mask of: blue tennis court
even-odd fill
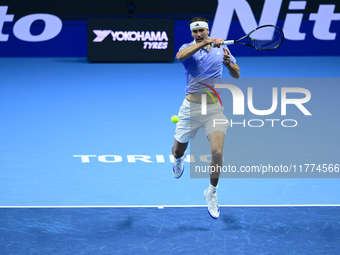
[[[221,217],[214,221],[207,212],[203,192],[210,182],[205,178],[190,178],[189,162],[185,162],[186,170],[179,180],[173,179],[171,151],[175,126],[169,118],[176,114],[184,98],[185,78],[182,63],[136,64],[111,63],[91,64],[81,58],[0,58],[0,120],[0,159],[0,250],[6,254],[340,254],[340,195],[340,178],[221,178],[218,193]],[[310,108],[313,115],[307,120],[298,112],[285,118],[297,118],[302,124],[292,131],[281,127],[269,129],[234,128],[228,130],[225,142],[230,161],[234,160],[248,165],[261,162],[261,151],[270,151],[271,158],[277,162],[311,164],[313,159],[320,164],[339,164],[338,112],[340,108],[337,99],[340,77],[340,57],[238,57],[237,62],[241,69],[241,79],[277,79],[298,80],[301,87],[309,88],[308,78],[320,82],[320,87],[313,87]],[[263,101],[267,96],[263,90]]]

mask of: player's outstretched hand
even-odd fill
[[[225,65],[229,65],[230,63],[230,55],[229,51],[225,48],[223,48],[224,52],[223,59],[223,61]]]

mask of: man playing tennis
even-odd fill
[[[209,38],[209,28],[207,19],[200,17],[196,17],[191,20],[190,25],[191,34],[194,40],[191,43],[183,44],[176,55],[177,59],[183,63],[187,80],[186,92],[186,96],[179,111],[179,120],[176,127],[174,145],[172,150],[175,160],[173,167],[173,174],[175,178],[180,178],[184,170],[184,160],[189,140],[194,138],[198,130],[202,127],[210,143],[212,160],[210,166],[213,166],[222,170],[224,139],[229,123],[214,127],[211,123],[211,119],[226,119],[223,113],[223,108],[220,103],[215,106],[213,99],[209,96],[206,97],[207,109],[207,116],[202,117],[200,109],[203,90],[201,88],[206,88],[219,103],[218,96],[214,92],[203,85],[197,80],[207,78],[222,78],[223,63],[227,67],[230,76],[236,79],[240,78],[240,68],[236,63],[236,59],[231,55],[226,46],[221,46],[224,41],[220,39],[213,38]],[[220,212],[217,201],[217,190],[220,171],[216,171],[210,174],[210,183],[209,188],[204,191],[204,196],[207,202],[209,214],[215,219],[219,218]],[[214,90],[219,94],[221,89]]]

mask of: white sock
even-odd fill
[[[210,184],[208,190],[208,192],[213,193],[217,192],[218,184],[216,187]]]

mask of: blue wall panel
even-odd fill
[[[27,42],[17,39],[13,33],[13,28],[14,22],[6,22],[1,33],[9,35],[8,41],[0,41],[0,57],[87,57],[87,21],[63,21],[63,27],[60,33],[54,38],[50,40],[42,42]],[[330,31],[337,33],[335,40],[321,40],[317,39],[313,36],[313,32],[314,21],[303,20],[300,31],[306,33],[306,38],[302,41],[285,40],[281,47],[273,51],[267,52],[257,51],[241,45],[233,45],[229,46],[233,55],[238,56],[334,56],[340,56],[340,50],[340,21],[334,21],[330,27]],[[177,52],[181,45],[193,41],[189,29],[189,20],[174,20],[175,32],[175,39],[174,54]],[[232,22],[229,32],[228,39],[237,39],[245,34],[237,20]],[[31,34],[37,33],[42,30],[41,25],[33,24],[31,28]],[[283,27],[283,21],[279,20],[277,24],[279,27]],[[211,20],[210,26],[213,24]]]

